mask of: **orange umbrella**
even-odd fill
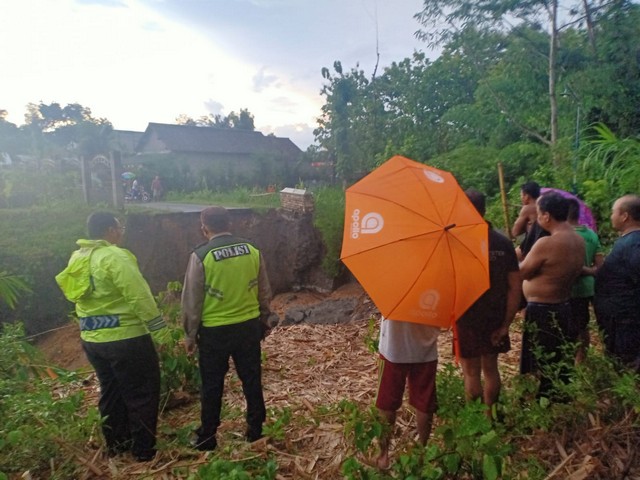
[[[448,327],[464,313],[489,287],[488,240],[488,225],[467,198],[452,174],[399,156],[395,156],[346,190],[345,225],[341,258],[363,287],[384,316],[396,320],[444,327]]]

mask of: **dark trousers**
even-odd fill
[[[202,384],[201,391],[201,427],[197,430],[199,442],[205,442],[214,436],[220,423],[220,417],[225,376],[229,369],[229,357],[233,358],[234,365],[241,382],[247,405],[246,419],[249,433],[253,435],[260,435],[266,415],[261,379],[261,351],[260,342],[262,334],[258,318],[237,324],[214,327],[200,327],[198,337],[199,361]]]
[[[102,430],[109,450],[113,453],[125,451],[130,447],[133,455],[146,455],[155,454],[156,432],[160,393],[160,373],[158,356],[149,334],[129,339],[104,343],[82,342],[83,348],[89,361],[95,369],[100,385],[99,411],[104,419]]]
[[[614,358],[621,363],[631,368],[640,374],[640,318],[634,318],[602,307],[600,303],[596,302],[595,308],[598,325],[602,332],[606,353]]]
[[[571,326],[571,308],[569,302],[557,304],[545,304],[530,302],[527,305],[522,343],[520,373],[540,373],[539,395],[549,397],[553,386],[553,376],[549,374],[554,368],[558,368],[558,378],[566,384],[569,380],[569,366],[573,364],[574,351],[570,356],[567,351],[570,343],[577,341],[577,329]]]

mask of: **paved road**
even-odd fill
[[[135,205],[141,207],[176,212],[199,212],[211,205],[205,204],[189,204],[185,203],[163,202],[150,202],[146,203],[129,203],[126,205]],[[250,210],[249,208],[237,207],[226,207],[230,210]]]
[[[151,208],[161,210],[165,210],[179,212],[201,212],[208,205],[196,204],[175,203],[171,202],[147,202],[149,203],[138,204],[146,208]]]

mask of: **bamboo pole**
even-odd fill
[[[513,241],[513,237],[511,231],[511,226],[510,222],[508,209],[506,192],[504,182],[504,176],[502,164],[501,162],[498,162],[499,183],[500,187],[502,205],[505,224],[505,230],[509,238]]]

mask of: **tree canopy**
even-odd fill
[[[464,186],[474,186],[494,196],[498,191],[497,162],[503,163],[509,186],[529,177],[588,196],[593,185],[593,162],[584,162],[593,146],[589,141],[606,130],[593,128],[601,124],[615,138],[637,140],[640,133],[640,54],[640,7],[636,2],[621,0],[550,1],[546,0],[425,0],[421,11],[414,15],[421,28],[417,35],[429,45],[443,48],[439,57],[431,61],[422,51],[393,63],[380,74],[368,75],[358,67],[347,69],[337,60],[332,68],[322,68],[324,105],[315,132],[317,142],[335,164],[337,174],[347,183],[357,179],[396,153],[452,171]],[[611,153],[597,157],[604,167],[612,162]],[[637,177],[633,182],[637,192],[640,188]],[[623,194],[622,187],[608,194]],[[624,189],[632,188],[626,181]]]
[[[180,125],[202,126],[206,127],[225,128],[235,128],[240,130],[255,131],[254,116],[246,109],[241,109],[238,115],[233,110],[229,115],[225,116],[218,114],[211,114],[194,119],[184,114],[179,115],[176,119],[176,123]]]

